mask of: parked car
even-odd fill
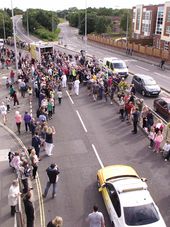
[[[97,174],[97,178],[99,190],[102,194],[104,202],[111,220],[112,226],[117,227],[126,227],[130,226],[141,227],[167,227],[163,219],[157,206],[153,200],[149,192],[148,187],[146,183],[146,179],[140,178],[136,172],[132,167],[124,165],[111,165],[98,170]]]
[[[155,99],[153,105],[155,112],[159,113],[166,121],[170,121],[170,97],[163,97]]]
[[[144,96],[159,96],[159,94],[161,91],[160,87],[158,86],[160,85],[157,85],[156,81],[150,76],[142,74],[135,74],[132,79],[132,84],[134,84],[134,86],[137,92],[141,93]]]

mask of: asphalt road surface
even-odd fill
[[[154,154],[147,149],[148,141],[141,131],[136,135],[131,135],[132,126],[128,126],[120,121],[117,112],[117,106],[106,103],[103,101],[93,102],[91,97],[87,95],[86,87],[81,87],[79,96],[73,96],[71,101],[64,90],[63,104],[56,107],[56,113],[50,123],[56,127],[56,134],[54,140],[54,155],[49,158],[45,158],[40,162],[39,173],[43,190],[47,180],[45,170],[51,162],[57,162],[61,172],[58,184],[57,197],[53,200],[50,193],[44,201],[46,220],[47,222],[56,215],[60,215],[64,218],[64,227],[87,227],[85,220],[93,205],[98,204],[105,217],[107,227],[111,225],[100,194],[97,189],[96,172],[100,167],[101,162],[105,166],[113,164],[128,164],[135,168],[141,177],[146,177],[148,180],[149,189],[163,216],[167,225],[170,223],[170,210],[169,205],[170,201],[169,190],[170,181],[169,176],[169,163],[165,163],[159,154]],[[98,49],[94,52],[102,57],[106,52],[108,56],[113,56],[109,51]],[[133,67],[133,70],[138,70],[133,61],[129,61],[129,68]],[[145,64],[148,70],[152,70],[152,66]],[[96,50],[88,46],[88,52]],[[36,104],[34,101],[34,112],[36,109]],[[165,77],[167,77],[167,72],[163,72]],[[97,157],[94,148],[94,146],[98,155]],[[79,45],[77,40],[77,50]],[[141,63],[143,68],[145,63]],[[160,78],[162,84],[164,80]],[[68,47],[72,44],[67,43]]]

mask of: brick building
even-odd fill
[[[139,39],[145,39],[153,38],[153,34],[155,33],[155,27],[157,15],[157,10],[158,6],[156,5],[150,5],[146,6],[140,5],[136,5],[138,6],[133,7],[132,11],[133,15],[132,24],[132,38]]]
[[[158,6],[157,17],[156,21],[156,25],[155,34],[153,38],[154,42],[153,43],[155,48],[166,50],[170,50],[170,2],[166,2],[165,4],[161,5]]]

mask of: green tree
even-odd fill
[[[5,23],[5,29],[6,37],[11,36],[12,36],[13,31],[12,26],[12,21],[10,17],[6,11],[0,10],[0,38],[4,38],[4,26]],[[4,19],[4,23],[3,25],[3,18]]]

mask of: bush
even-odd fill
[[[41,39],[45,41],[53,41],[58,39],[58,36],[60,32],[60,29],[57,28],[54,32],[51,32],[43,27],[39,28],[35,31],[35,33],[40,39]]]

